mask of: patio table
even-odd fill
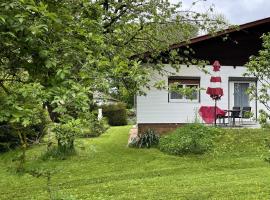
[[[237,117],[235,113],[241,112],[241,110],[223,110],[228,113],[228,124],[232,119],[232,125],[235,126],[235,118],[240,118],[240,116]]]

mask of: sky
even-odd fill
[[[258,20],[263,18],[270,17],[270,0],[208,0],[205,2],[200,2],[194,6],[193,10],[200,11],[205,11],[210,5],[214,4],[216,13],[218,13],[223,14],[230,24],[236,24],[238,25]],[[191,3],[196,0],[181,0],[183,4],[184,9],[185,8],[190,8]],[[179,2],[180,0],[169,0],[173,3]]]

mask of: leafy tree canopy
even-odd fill
[[[37,123],[36,112],[43,107],[48,110],[51,120],[63,128],[64,132],[68,132],[67,128],[76,133],[77,129],[71,130],[73,125],[77,127],[80,122],[86,119],[93,103],[92,93],[98,91],[108,93],[113,88],[132,94],[139,91],[141,86],[148,84],[149,69],[142,67],[140,61],[136,59],[130,59],[131,56],[147,51],[156,52],[166,49],[171,42],[175,42],[178,37],[182,40],[187,40],[199,30],[215,29],[221,21],[206,14],[201,14],[181,9],[181,3],[174,5],[167,0],[51,0],[0,0],[0,77],[1,99],[4,103],[0,105],[1,112],[0,121],[15,123],[20,126],[26,126]],[[152,70],[162,71],[162,67],[158,65],[152,67]],[[61,128],[54,129],[59,133]],[[168,36],[174,34],[174,39]]]
[[[269,69],[270,63],[270,33],[262,35],[263,43],[263,49],[259,51],[258,55],[256,56],[252,56],[249,61],[246,65],[248,69],[248,71],[247,75],[255,77],[258,79],[259,88],[258,91],[256,85],[254,85],[250,88],[249,92],[251,95],[251,97],[256,99],[263,104],[268,111],[270,111],[270,92],[269,94],[270,86],[270,67]]]

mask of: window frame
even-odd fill
[[[171,96],[172,93],[168,90],[168,98],[168,102],[173,103],[200,103],[200,89],[199,91],[200,85],[200,77],[181,77],[183,78],[171,79],[174,80],[178,85],[182,85],[184,89],[185,88],[189,86],[197,86],[198,91],[197,92],[197,98],[195,99],[188,99],[184,94],[182,99],[172,99]],[[185,83],[185,81],[190,81],[190,80],[194,81],[198,81],[198,83]],[[171,83],[169,82],[170,78],[169,76],[168,83],[168,89],[169,89]]]

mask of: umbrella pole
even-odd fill
[[[215,98],[215,110],[214,115],[215,123],[214,123],[216,127],[216,112],[217,100]]]

